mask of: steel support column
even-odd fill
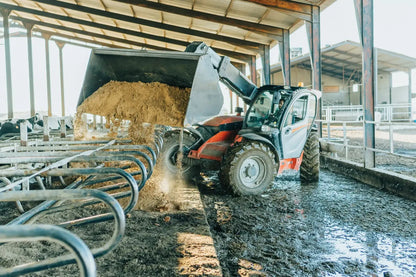
[[[412,107],[412,74],[412,69],[409,69],[408,72],[408,83],[409,81],[408,88],[408,94],[409,112],[409,120],[412,121],[412,112],[413,114]]]
[[[374,58],[373,62],[374,78],[374,106],[377,106],[378,100],[378,52],[377,48],[374,47]]]
[[[251,56],[250,65],[250,73],[251,81],[255,84],[257,85],[257,77],[256,60],[256,56]]]
[[[46,72],[47,88],[47,92],[48,112],[48,116],[52,116],[52,112],[51,87],[50,64],[49,47],[49,43],[50,35],[48,34],[42,34],[42,35],[45,40],[45,47],[46,67]]]
[[[283,81],[284,85],[288,85],[289,86],[291,85],[290,66],[290,45],[289,30],[285,29],[284,31],[283,29],[283,40],[279,42],[280,57],[281,61],[281,65],[283,77]]]
[[[312,70],[312,77],[311,75],[312,83],[312,88],[321,91],[321,76],[322,72],[321,65],[321,52],[320,29],[320,6],[311,6],[312,18],[312,22],[305,22],[307,32],[310,54]],[[322,119],[322,98],[319,98],[318,104],[317,119]],[[319,123],[318,126],[319,136],[322,137],[322,123]]]
[[[264,79],[264,85],[269,85],[270,83],[271,78],[270,57],[270,46],[266,45],[264,45],[263,53],[262,58],[263,71]]]
[[[392,86],[393,88],[392,82],[393,76],[391,72],[389,74],[389,103],[391,106],[392,102]]]
[[[28,61],[29,79],[30,99],[30,112],[31,116],[34,116],[36,112],[35,109],[34,85],[33,61],[33,53],[32,40],[32,36],[33,24],[28,24],[24,23],[24,25],[27,31],[27,41]]]
[[[230,106],[230,114],[234,113],[233,112],[233,93],[230,89],[229,92]]]
[[[13,118],[13,103],[12,80],[11,65],[10,42],[9,21],[9,17],[11,10],[5,9],[0,9],[0,13],[2,14],[3,20],[4,36],[5,54],[6,72],[7,92],[8,116],[9,118]]]
[[[63,60],[63,47],[66,45],[64,44],[66,43],[62,42],[55,41],[57,46],[58,46],[59,52],[59,57],[60,75],[60,80],[61,98],[61,108],[62,116],[65,116],[65,102],[64,83],[64,79]]]
[[[373,8],[373,0],[356,0],[354,2],[356,11],[357,21],[361,43],[363,48],[363,57],[362,61],[363,71],[364,118],[364,145],[365,149],[364,158],[364,167],[369,168],[375,167],[375,152],[370,149],[375,147],[375,126],[374,122],[375,116],[374,110],[375,104],[375,92],[377,77],[374,65],[374,56],[375,58],[374,43]]]

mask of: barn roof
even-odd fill
[[[322,74],[334,77],[341,79],[346,76],[352,76],[353,79],[360,80],[362,73],[362,49],[361,44],[351,41],[344,41],[334,45],[328,46],[321,49],[322,65]],[[416,58],[411,57],[401,54],[379,48],[376,48],[377,58],[377,64],[378,72],[392,72],[403,71],[408,72],[409,69],[416,68]],[[309,53],[291,59],[291,66],[311,70]],[[272,73],[281,71],[281,67],[279,63],[271,67]]]
[[[276,44],[281,38],[283,29],[295,30],[305,21],[311,21],[312,11],[312,6],[319,6],[324,9],[336,0],[176,0],[54,0],[3,0],[0,4],[1,9],[11,10],[10,19],[24,23],[28,26],[34,25],[34,30],[51,35],[114,47],[183,51],[188,44],[193,41],[203,41],[219,53],[244,62],[250,57],[263,52],[263,46]]]

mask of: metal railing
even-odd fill
[[[89,250],[86,244],[76,236],[70,232],[60,227],[51,225],[29,225],[27,226],[0,226],[0,242],[4,243],[7,242],[12,242],[35,241],[46,240],[58,243],[62,245],[72,253],[80,270],[80,275],[88,277],[96,277],[96,267],[93,255]],[[34,264],[27,264],[20,267],[15,267],[0,271],[0,276],[10,277],[15,276],[19,276],[23,274],[38,271],[30,267]]]
[[[416,126],[416,122],[392,122],[391,116],[389,122],[377,121],[365,121],[360,122],[354,121],[326,120],[315,120],[318,122],[322,123],[322,138],[320,139],[321,147],[324,151],[335,153],[343,153],[346,160],[349,160],[349,149],[358,149],[363,150],[363,157],[365,151],[368,150],[378,153],[389,154],[398,157],[409,159],[416,160],[416,155],[414,156],[395,152],[394,141],[394,128],[410,128],[416,130]],[[370,148],[364,146],[364,139],[363,140],[363,145],[352,145],[346,132],[353,130],[362,130],[362,138],[364,138],[364,123],[375,124],[379,130],[387,126],[389,135],[388,138],[388,149]],[[332,131],[342,129],[342,137],[336,137],[332,136]],[[416,145],[416,138],[414,142]],[[416,137],[416,131],[415,132],[415,139]]]
[[[145,145],[132,145],[130,140],[74,141],[68,138],[50,138],[53,140],[39,140],[37,136],[33,136],[24,144],[19,136],[6,140],[0,141],[0,202],[15,202],[21,215],[13,219],[5,226],[0,226],[0,242],[38,240],[38,239],[54,241],[64,245],[77,254],[63,255],[36,262],[28,263],[9,268],[0,268],[0,276],[15,276],[70,264],[78,263],[81,276],[95,276],[95,264],[93,258],[102,256],[113,250],[120,242],[124,234],[126,214],[132,210],[138,201],[139,192],[152,174],[156,159],[163,145],[162,134],[156,134],[154,145],[150,147]],[[60,228],[66,228],[98,223],[110,220],[114,220],[113,235],[99,247],[95,241],[95,247],[91,250],[69,232]],[[43,201],[26,211],[20,201]],[[52,225],[36,224],[39,220],[51,219],[47,215],[52,215],[52,221],[63,221]],[[83,215],[87,207],[100,207],[93,216]],[[58,178],[62,188],[50,190],[52,186],[52,178]],[[84,211],[78,216],[65,212],[76,208]],[[27,238],[27,230],[35,231],[33,240]],[[77,216],[81,218],[61,219],[56,213],[60,213],[67,217]],[[111,212],[103,212],[101,203],[105,203]],[[73,179],[68,185],[65,180],[70,176],[83,177]],[[75,163],[82,163],[83,167],[69,168]],[[116,201],[127,197],[129,201]],[[49,236],[45,230],[52,230]]]
[[[412,109],[412,104],[382,104],[375,107],[375,121],[380,122],[408,122],[416,119],[416,110]],[[363,105],[346,105],[344,106],[329,106],[323,107],[322,112],[322,120],[337,121],[363,121]]]

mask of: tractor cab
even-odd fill
[[[258,90],[257,94],[253,101],[248,110],[245,118],[244,127],[255,130],[260,130],[263,125],[271,122],[273,127],[277,128],[277,123],[282,115],[282,112],[286,106],[285,104],[289,101],[293,93],[292,90],[284,89],[280,86],[265,86]]]
[[[249,139],[253,139],[254,137],[266,139],[268,143],[277,153],[280,160],[291,158],[300,157],[305,143],[316,116],[317,106],[318,100],[321,92],[297,87],[275,86],[263,86],[258,90],[257,94],[247,112],[240,135]]]

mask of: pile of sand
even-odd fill
[[[126,82],[110,81],[90,96],[78,107],[77,114],[88,113],[104,116],[107,118],[107,122],[116,122],[121,119],[126,119],[131,121],[132,125],[137,125],[144,122],[156,124],[182,127],[190,95],[190,88],[180,88],[157,82],[148,83],[136,82]]]
[[[171,86],[157,82],[150,83],[134,82],[123,82],[111,81],[100,88],[90,96],[78,107],[75,122],[75,130],[74,134],[77,139],[88,139],[87,132],[85,125],[82,120],[82,114],[86,113],[104,116],[107,122],[106,128],[110,129],[109,136],[115,137],[119,126],[122,120],[129,120],[129,138],[136,144],[151,144],[154,140],[154,124],[182,127],[184,120],[190,95],[190,88],[180,88]],[[140,192],[139,201],[136,208],[144,210],[162,211],[171,210],[176,210],[178,206],[174,200],[169,197],[170,189],[166,189],[166,183],[171,183],[166,178],[163,170],[160,166],[154,170],[153,176],[147,181],[145,186]]]

